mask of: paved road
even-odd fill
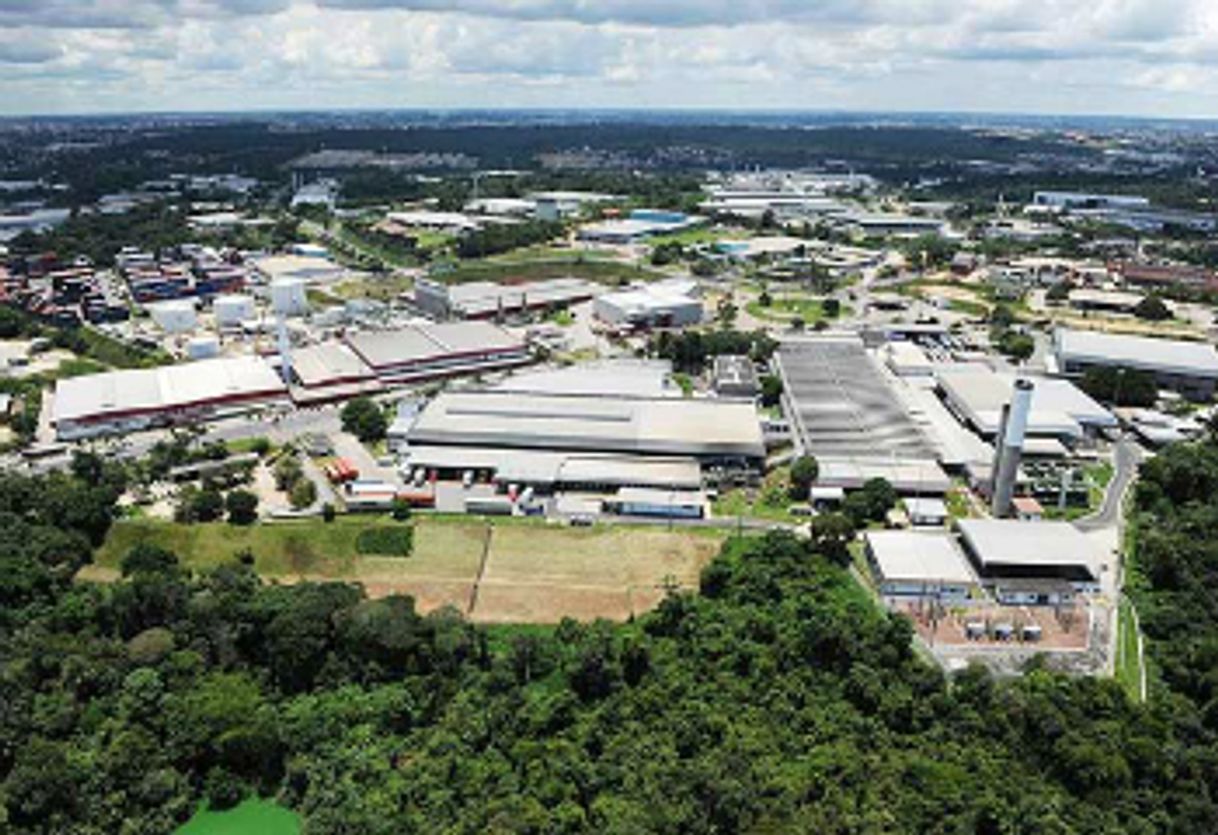
[[[1101,507],[1096,513],[1079,520],[1075,524],[1081,530],[1089,532],[1107,528],[1119,527],[1121,521],[1122,503],[1128,489],[1137,473],[1137,468],[1144,454],[1139,444],[1124,436],[1114,447],[1114,474],[1110,482]]]

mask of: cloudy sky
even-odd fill
[[[362,107],[683,107],[1104,113],[1158,116],[1218,116],[1218,2],[1211,0],[490,0],[0,0],[0,113],[25,113]]]

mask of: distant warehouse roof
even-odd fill
[[[468,370],[527,359],[527,351],[522,342],[503,329],[487,322],[471,321],[443,324],[416,325],[394,330],[361,332],[349,335],[346,340],[353,350],[379,374],[387,376],[424,376]]]
[[[678,399],[633,399],[484,392],[443,392],[425,408],[409,434],[409,443],[640,453],[708,457],[764,458],[765,450],[755,406],[744,402]]]
[[[240,403],[285,394],[285,386],[271,367],[262,360],[254,357],[208,359],[186,364],[147,369],[115,371],[64,379],[57,382],[53,414],[56,424],[104,421],[199,407],[213,407]]]
[[[1112,427],[1117,425],[1117,419],[1096,401],[1069,381],[1035,377],[1028,427],[1029,434],[1080,437],[1084,427]],[[1003,409],[1011,400],[1015,376],[972,367],[965,370],[941,370],[938,375],[939,384],[949,404],[982,435],[989,437],[997,434]]]
[[[1152,371],[1218,379],[1218,354],[1211,345],[1205,343],[1129,336],[1062,329],[1054,334],[1055,349],[1059,363],[1118,366]]]

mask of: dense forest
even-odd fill
[[[302,812],[308,833],[496,832],[692,832],[1197,833],[1218,831],[1218,759],[1210,698],[1215,611],[1201,566],[1211,564],[1218,450],[1206,446],[1203,455],[1169,453],[1150,466],[1138,499],[1145,513],[1167,519],[1169,545],[1142,544],[1148,575],[1146,623],[1160,650],[1175,629],[1169,609],[1179,604],[1199,634],[1162,659],[1167,689],[1146,705],[1133,704],[1116,683],[1032,669],[1019,680],[997,681],[975,668],[948,677],[914,653],[908,621],[882,613],[845,571],[788,533],[733,540],[702,574],[701,594],[673,594],[657,611],[626,625],[564,623],[554,628],[480,628],[447,611],[420,617],[408,597],[367,601],[357,587],[334,583],[276,586],[259,583],[245,554],[214,570],[192,576],[170,553],[140,546],[123,561],[123,579],[111,585],[74,584],[70,578],[104,534],[125,476],[119,466],[89,455],[75,460],[71,473],[37,478],[0,475],[0,830],[23,833],[167,833],[191,814],[202,797],[224,807],[248,792],[265,793]],[[1202,536],[1186,536],[1204,512],[1211,514]]]

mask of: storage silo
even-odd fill
[[[179,334],[191,332],[197,327],[197,314],[193,301],[184,299],[163,302],[148,306],[149,312],[154,322],[166,332],[172,334]]]
[[[309,307],[307,297],[306,284],[303,280],[286,278],[273,281],[270,286],[271,303],[273,312],[282,315],[300,315],[308,312]]]
[[[213,309],[217,327],[238,327],[242,322],[254,317],[255,307],[253,298],[247,295],[235,295],[220,295],[214,300]]]

